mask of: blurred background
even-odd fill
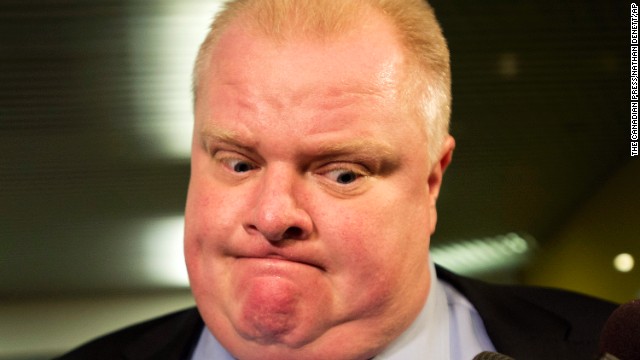
[[[182,214],[188,180],[191,121],[190,72],[195,53],[220,2],[213,0],[3,0],[0,4],[0,359],[47,359],[109,330],[192,304],[182,257]],[[452,51],[454,108],[451,129],[458,142],[439,202],[439,222],[432,246],[436,261],[462,274],[503,283],[533,284],[565,288],[620,302],[640,296],[640,271],[633,261],[640,261],[639,191],[640,160],[630,157],[629,61],[629,3],[614,1],[432,1]]]

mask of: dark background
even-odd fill
[[[0,359],[44,358],[104,331],[169,309],[191,304],[185,282],[156,275],[180,258],[180,225],[189,173],[188,149],[191,118],[189,86],[190,66],[217,1],[70,0],[0,1]],[[439,224],[432,244],[444,255],[465,261],[444,262],[459,272],[495,281],[564,287],[621,302],[639,296],[640,284],[637,268],[627,273],[616,272],[611,264],[615,255],[626,252],[640,259],[638,214],[640,163],[630,156],[629,55],[629,3],[617,1],[432,1],[452,52],[453,94],[452,132],[458,144],[439,202]]]

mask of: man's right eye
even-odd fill
[[[244,160],[238,159],[226,159],[222,162],[230,169],[235,172],[240,173],[244,173],[255,169],[256,167],[255,165],[250,162]]]

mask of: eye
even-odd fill
[[[250,160],[245,156],[236,152],[230,151],[223,151],[215,151],[213,157],[217,164],[221,165],[228,173],[241,175],[250,172],[259,168],[259,166],[254,162]]]
[[[243,173],[256,169],[256,166],[252,163],[244,160],[238,159],[224,159],[222,160],[228,168],[237,173]]]
[[[340,168],[325,172],[325,176],[339,184],[344,185],[348,185],[353,183],[365,175],[362,173],[357,172],[353,170]]]

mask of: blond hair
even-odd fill
[[[333,36],[339,36],[363,23],[369,11],[374,10],[386,17],[397,30],[397,35],[406,52],[412,73],[406,89],[408,105],[418,117],[424,119],[426,126],[429,156],[432,162],[437,161],[443,141],[448,133],[451,108],[451,80],[449,60],[449,50],[432,8],[423,0],[233,0],[228,2],[212,23],[210,30],[199,50],[194,69],[193,80],[194,102],[197,101],[198,83],[203,73],[207,71],[211,50],[218,42],[222,34],[231,22],[243,20],[243,26],[276,41],[285,41],[303,36],[325,41]]]

